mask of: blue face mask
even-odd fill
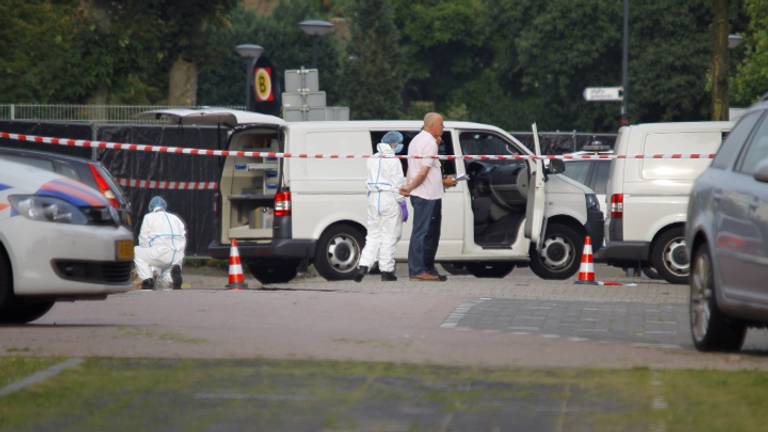
[[[400,143],[394,148],[394,152],[397,154],[401,152],[403,150],[404,146],[402,143]]]

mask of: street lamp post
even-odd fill
[[[318,39],[321,37],[330,33],[334,30],[334,25],[328,21],[318,20],[305,20],[299,23],[299,26],[303,32],[313,38],[312,59],[313,67],[317,68],[318,62]]]
[[[253,78],[251,74],[253,67],[265,49],[261,46],[253,44],[242,44],[235,47],[235,51],[242,57],[250,60],[246,62],[246,72],[245,95],[245,106],[248,110],[248,103],[250,95],[250,89]]]
[[[622,85],[623,89],[622,94],[621,122],[621,126],[625,126],[629,125],[628,104],[629,89],[628,78],[628,66],[629,32],[629,0],[624,0],[623,34],[622,65]]]

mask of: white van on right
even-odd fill
[[[684,231],[689,194],[694,181],[711,163],[710,157],[692,158],[686,156],[692,154],[708,155],[715,153],[732,126],[732,122],[680,122],[676,123],[654,123],[625,126],[620,129],[615,148],[616,155],[623,156],[612,161],[606,195],[607,210],[605,228],[605,246],[599,251],[599,259],[611,265],[626,268],[654,268],[662,278],[671,283],[686,283],[690,272],[690,263],[685,247]],[[669,155],[684,155],[680,158],[670,158]],[[653,158],[654,155],[665,155],[665,158]]]

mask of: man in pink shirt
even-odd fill
[[[440,161],[436,158],[444,127],[443,117],[439,113],[430,112],[425,115],[423,130],[410,141],[408,149],[408,162],[407,183],[401,190],[402,195],[410,196],[411,202],[414,209],[413,224],[408,256],[409,272],[411,280],[428,281],[444,281],[446,277],[437,273],[435,266],[435,257],[439,243],[441,223],[441,200],[445,188],[456,186],[455,177],[442,177]],[[413,158],[420,155],[424,158]]]

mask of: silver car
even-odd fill
[[[690,320],[693,339],[696,348],[703,351],[735,351],[741,348],[748,327],[765,326],[768,322],[768,102],[762,102],[749,110],[738,122],[721,147],[710,167],[696,180],[690,196],[686,232],[688,252],[691,256],[690,303]]]

